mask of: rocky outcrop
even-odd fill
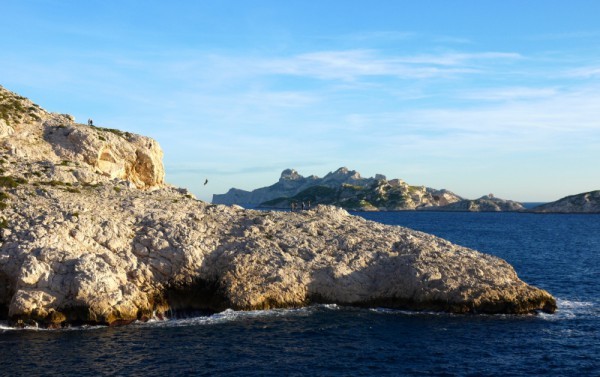
[[[459,246],[439,238],[404,228],[383,225],[350,215],[342,209],[324,206],[297,213],[263,212],[196,201],[187,191],[163,184],[156,163],[143,157],[159,150],[156,142],[133,135],[113,135],[131,144],[127,146],[108,135],[111,131],[97,131],[67,121],[70,117],[41,113],[39,119],[10,117],[11,136],[0,139],[0,315],[16,325],[37,324],[50,327],[81,323],[100,324],[122,324],[161,315],[170,310],[194,310],[253,309],[302,306],[314,303],[328,303],[464,313],[526,313],[538,310],[553,312],[557,304],[548,292],[528,285],[519,279],[513,268],[501,259]],[[137,160],[133,165],[126,162],[134,149]],[[119,165],[101,167],[100,160]],[[144,181],[145,174],[155,175],[157,179]],[[65,122],[57,126],[47,119]],[[34,144],[46,153],[35,152]]]
[[[117,130],[90,126],[76,123],[71,115],[49,113],[27,99],[0,87],[0,151],[9,156],[15,156],[15,164],[33,162],[46,165],[46,169],[38,173],[43,174],[46,179],[71,183],[78,182],[93,184],[115,178],[129,181],[137,187],[143,189],[151,189],[159,187],[164,183],[164,169],[162,161],[163,153],[157,142],[147,137]],[[34,169],[24,170],[24,174],[32,174]]]
[[[538,213],[600,213],[600,190],[588,192],[565,197],[554,202],[544,204],[531,209],[528,211]]]
[[[465,199],[460,201],[442,206],[418,208],[421,210],[446,211],[467,212],[512,212],[525,210],[524,206],[520,203],[514,201],[501,199],[489,194],[478,199],[472,200]]]
[[[384,175],[378,174],[373,178],[362,178],[358,172],[343,167],[320,178],[313,176],[306,179],[291,169],[284,170],[278,183],[272,186],[255,190],[250,193],[232,189],[224,196],[214,195],[213,203],[259,204],[259,208],[290,208],[293,202],[298,205],[312,203],[333,205],[350,210],[366,211],[415,209],[421,207],[445,205],[463,199],[447,190],[437,190],[420,186],[411,186],[399,179],[387,180]],[[272,199],[255,202],[259,199],[270,198]],[[289,184],[286,188],[282,189],[285,182]]]

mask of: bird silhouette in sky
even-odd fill
[[[207,185],[208,181],[208,179],[205,179],[204,185]]]

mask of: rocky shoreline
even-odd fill
[[[213,312],[229,308],[240,310],[297,307],[318,303],[469,313],[529,313],[537,311],[554,312],[557,303],[549,293],[524,283],[507,262],[417,231],[368,221],[333,206],[318,206],[308,211],[291,213],[245,210],[236,206],[213,205],[196,200],[188,191],[165,184],[161,150],[156,141],[140,135],[77,124],[71,116],[48,113],[28,100],[0,87],[0,105],[5,115],[0,121],[0,316],[16,326],[33,325],[59,327],[74,324],[118,325],[162,315],[170,310],[199,310]]]
[[[600,213],[600,190],[596,190],[594,191],[568,196],[553,202],[544,204],[531,209],[529,212],[538,213],[557,213],[572,214],[576,213],[587,214],[596,214]]]

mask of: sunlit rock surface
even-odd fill
[[[465,313],[527,313],[538,310],[553,312],[557,306],[551,294],[523,283],[507,262],[420,232],[371,222],[330,206],[319,206],[311,210],[293,213],[255,211],[221,205],[211,205],[194,199],[187,191],[163,184],[162,152],[157,142],[142,136],[76,124],[71,116],[46,113],[28,100],[2,89],[0,137],[0,314],[15,325],[36,324],[53,327],[76,323],[121,324],[161,315],[169,310],[196,310],[251,309],[304,306],[314,302]]]

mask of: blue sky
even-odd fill
[[[294,168],[302,174],[321,176],[344,165],[368,177],[379,173],[417,185],[448,189],[471,199],[490,193],[503,198],[525,201],[550,201],[571,194],[600,189],[600,1],[540,1],[349,1],[50,1],[4,0],[2,6],[3,31],[0,35],[0,84],[33,100],[49,111],[73,114],[81,123],[91,117],[100,126],[137,132],[157,139],[164,150],[168,182],[188,188],[204,201],[233,187],[251,190],[274,183],[283,169]]]

